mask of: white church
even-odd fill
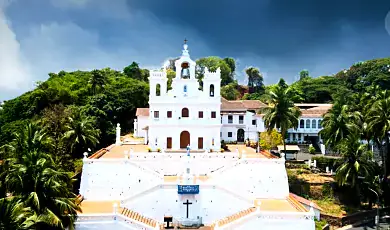
[[[105,230],[138,229],[236,229],[249,230],[253,229],[276,230],[288,229],[315,230],[315,218],[319,219],[319,207],[294,195],[289,193],[289,189],[284,157],[278,158],[265,151],[259,153],[244,145],[235,145],[231,151],[219,152],[220,148],[221,138],[228,138],[237,126],[226,126],[225,131],[221,126],[221,119],[230,119],[229,114],[236,114],[239,127],[245,131],[238,136],[236,131],[234,139],[255,138],[251,133],[257,130],[255,107],[260,106],[243,101],[230,102],[220,98],[220,71],[209,72],[206,68],[203,83],[203,91],[198,89],[198,83],[195,77],[195,62],[190,59],[187,44],[185,44],[182,56],[176,63],[176,78],[172,81],[173,90],[167,91],[165,72],[151,72],[150,83],[150,110],[139,110],[138,119],[135,123],[136,127],[142,127],[146,143],[126,142],[120,135],[120,127],[118,123],[116,143],[100,150],[88,157],[88,153],[84,154],[79,195],[82,211],[77,217],[76,230],[97,229]],[[148,152],[148,148],[162,150]],[[148,118],[140,124],[143,116]],[[246,127],[253,124],[253,130]],[[190,151],[184,150],[189,145]],[[211,149],[215,151],[200,151]]]

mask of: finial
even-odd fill
[[[184,44],[187,44],[187,40],[188,41],[185,37],[184,42]]]
[[[84,155],[84,159],[86,159],[88,155],[88,152],[84,152],[83,155]]]

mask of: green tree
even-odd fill
[[[79,207],[75,202],[77,196],[71,192],[72,184],[71,175],[57,167],[50,155],[44,152],[47,140],[46,136],[42,130],[37,129],[33,123],[24,128],[21,133],[14,133],[15,140],[3,149],[5,158],[4,162],[5,168],[1,175],[2,180],[6,189],[15,199],[19,199],[23,203],[21,207],[30,209],[31,213],[22,224],[26,229],[63,229],[67,227],[73,229],[73,225],[77,211],[81,211]],[[21,140],[24,136],[25,140]],[[27,212],[22,213],[27,214]]]
[[[348,105],[346,105],[344,100],[338,100],[333,106],[324,116],[322,121],[322,125],[323,129],[319,133],[324,140],[325,141],[325,145],[337,151],[339,147],[338,145],[346,138],[352,133],[358,132],[359,128],[358,124],[359,118],[359,113],[353,112]]]
[[[373,177],[374,169],[374,165],[372,161],[372,152],[368,151],[366,145],[360,143],[360,137],[354,133],[351,133],[347,138],[343,140],[339,147],[343,159],[343,163],[337,168],[336,173],[336,180],[341,186],[348,185],[356,189],[356,194],[360,197],[360,186],[359,177],[368,178]]]
[[[283,138],[281,134],[275,129],[270,130],[272,131],[262,132],[260,133],[259,140],[259,144],[261,149],[266,150],[270,150],[278,146],[283,144]]]
[[[231,83],[225,86],[221,87],[221,96],[228,100],[235,100],[239,97],[239,93],[237,89],[237,84],[235,83]]]
[[[28,217],[32,216],[31,209],[29,208],[24,206],[20,199],[16,197],[3,197],[5,198],[0,198],[0,230],[19,229],[25,229],[24,223]]]
[[[92,119],[83,117],[79,111],[75,111],[72,116],[68,117],[68,123],[66,126],[67,131],[65,132],[64,137],[69,145],[73,155],[77,157],[82,157],[83,152],[84,152],[90,147],[92,148],[96,146],[97,143],[99,143],[98,138],[100,133],[99,130],[95,129],[93,125],[94,121]]]
[[[134,62],[133,61],[130,65],[124,68],[123,73],[127,76],[131,78],[143,81],[147,81],[149,76],[149,71],[145,69],[142,69],[140,68],[138,63]]]
[[[261,110],[264,115],[264,123],[267,130],[270,131],[275,128],[280,129],[281,134],[283,138],[284,152],[286,152],[286,145],[285,141],[286,135],[288,129],[298,127],[299,119],[301,112],[299,108],[295,107],[294,103],[291,99],[292,95],[290,90],[283,79],[281,79],[275,89],[269,92],[268,106]]]
[[[245,70],[248,78],[248,81],[249,93],[264,93],[264,90],[263,77],[258,68],[252,67],[250,67]]]
[[[390,136],[389,131],[390,133],[390,91],[384,90],[377,95],[371,105],[366,117],[367,125],[368,130],[370,130],[378,141],[379,146],[381,147],[383,142],[386,144],[382,151],[382,157],[384,164],[383,163],[384,171],[384,175],[386,178],[389,174],[390,163],[389,159],[390,145],[389,140]]]
[[[211,71],[216,71],[219,67],[221,71],[221,86],[225,86],[234,81],[233,77],[232,76],[232,71],[227,63],[222,59],[218,57],[210,56],[212,57],[207,57],[201,58],[197,60],[196,61],[197,66],[196,67],[196,76],[199,81],[202,81],[204,76],[204,68],[206,67]]]
[[[300,76],[300,80],[302,80],[309,77],[309,71],[307,70],[302,70],[302,72],[301,70],[299,74]]]
[[[99,90],[103,89],[106,82],[106,78],[104,74],[100,71],[95,69],[96,70],[91,71],[91,76],[89,80],[89,83],[93,94],[96,94],[98,91]]]

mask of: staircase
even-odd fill
[[[252,207],[245,210],[243,210],[230,216],[224,218],[211,225],[212,229],[213,228],[217,226],[217,227],[221,227],[233,222],[234,221],[244,217],[256,211],[257,210],[256,207]]]
[[[123,215],[129,218],[137,221],[147,225],[153,228],[154,228],[157,226],[158,222],[150,218],[147,218],[140,214],[136,212],[126,208],[123,208],[121,212],[121,215]]]
[[[295,208],[299,211],[302,212],[308,212],[308,210],[300,203],[291,195],[290,194],[287,198],[287,201]]]

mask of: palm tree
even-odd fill
[[[268,107],[262,109],[262,113],[264,113],[264,122],[266,127],[269,132],[276,127],[278,130],[279,128],[283,138],[284,152],[286,154],[286,142],[285,144],[286,134],[288,129],[298,127],[299,122],[299,118],[301,114],[300,110],[296,107],[291,99],[293,96],[289,88],[285,86],[285,82],[281,80],[277,86],[272,90],[270,90],[268,97]]]
[[[69,143],[70,149],[74,155],[78,156],[82,156],[82,152],[86,150],[89,147],[94,147],[98,142],[99,131],[93,127],[93,120],[76,115],[68,118],[69,122],[66,127],[67,130],[64,135],[65,140]]]
[[[382,152],[382,158],[384,170],[384,175],[385,177],[389,175],[389,169],[390,165],[389,156],[390,145],[389,140],[390,136],[389,131],[390,133],[390,91],[384,90],[377,95],[374,100],[370,108],[367,113],[366,119],[368,128],[373,134],[379,145],[382,146],[383,141],[385,144],[386,153]]]
[[[73,225],[77,211],[81,211],[76,202],[76,195],[71,192],[73,182],[70,173],[63,171],[55,164],[51,156],[44,152],[46,144],[38,142],[46,142],[43,132],[30,124],[23,129],[20,133],[16,133],[14,141],[5,148],[12,151],[7,154],[8,158],[4,159],[2,171],[0,177],[2,180],[1,186],[5,186],[5,190],[11,194],[15,199],[19,199],[22,204],[18,210],[22,207],[29,209],[25,210],[26,217],[23,223],[23,228],[32,229],[63,229],[67,227],[73,228]],[[22,152],[20,153],[12,152],[17,150]]]
[[[72,181],[69,173],[57,169],[50,155],[42,152],[33,151],[28,153],[21,157],[8,159],[9,165],[5,179],[5,183],[7,190],[11,192],[13,196],[20,198],[24,207],[29,207],[34,214],[28,217],[24,223],[28,227],[34,226],[40,229],[56,228],[63,229],[68,226],[72,227],[74,222],[77,211],[81,211],[76,202],[76,195],[71,192]]]
[[[3,197],[5,198],[0,198],[0,230],[17,229],[25,229],[24,223],[29,216],[31,216],[31,209],[24,206],[20,199],[16,197]]]
[[[367,150],[366,144],[361,144],[359,135],[355,133],[351,133],[338,146],[342,156],[343,161],[336,171],[336,176],[335,178],[339,185],[343,186],[348,185],[356,190],[359,199],[360,197],[360,186],[359,177],[366,178],[370,178],[374,177],[374,163],[372,160],[372,152]]]
[[[95,70],[91,71],[91,75],[92,74],[90,78],[88,83],[90,84],[93,95],[97,93],[97,89],[100,88],[100,89],[104,87],[104,85],[106,82],[106,76],[99,70]]]
[[[322,124],[323,129],[319,133],[325,141],[325,145],[337,150],[339,145],[349,134],[358,132],[359,128],[360,114],[356,112],[351,112],[348,106],[343,103],[343,101],[337,101],[329,111],[325,114],[323,119]]]
[[[41,129],[37,123],[29,123],[26,127],[21,130],[21,132],[17,132],[13,133],[14,139],[10,143],[3,146],[1,148],[5,158],[8,157],[19,157],[29,152],[36,151],[40,151],[45,149],[51,144],[46,133]]]

